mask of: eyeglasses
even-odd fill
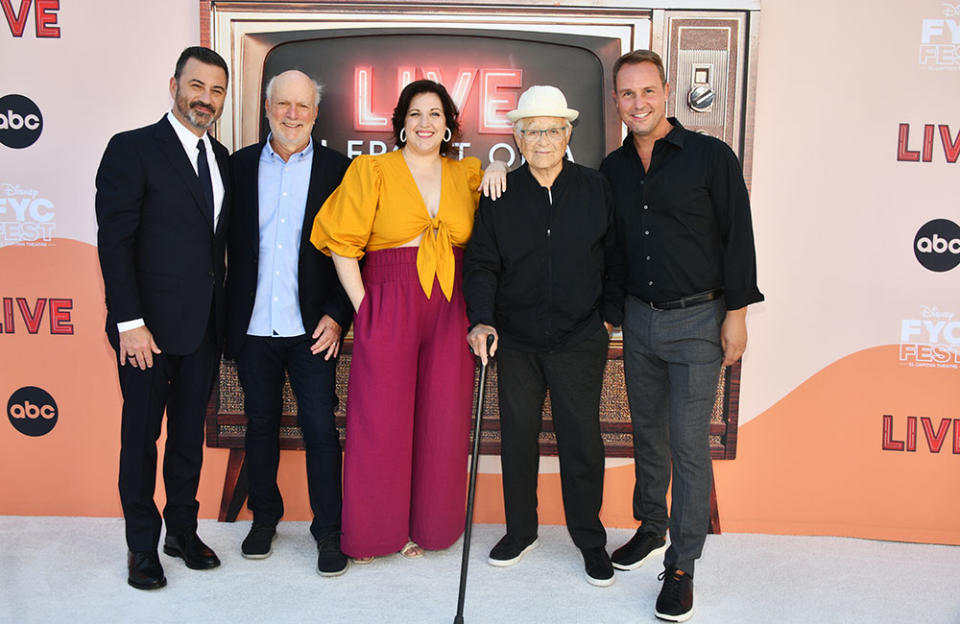
[[[529,130],[519,130],[522,140],[529,142],[535,142],[542,137],[546,137],[551,142],[560,142],[566,135],[566,127],[551,127],[553,128]]]

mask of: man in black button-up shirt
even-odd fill
[[[656,616],[669,621],[683,621],[692,615],[694,563],[701,553],[708,527],[712,468],[709,445],[709,424],[721,367],[735,363],[746,349],[746,305],[764,300],[756,285],[756,263],[748,195],[739,161],[723,141],[684,129],[676,119],[664,116],[669,89],[660,57],[651,51],[638,51],[622,56],[614,66],[615,100],[622,120],[630,131],[622,147],[609,154],[600,167],[613,189],[619,246],[624,252],[625,272],[619,288],[611,289],[611,323],[623,325],[625,370],[633,426],[636,479],[633,514],[642,524],[633,539],[612,554],[613,566],[629,571],[664,550],[668,519],[665,497],[673,466],[672,506],[669,521],[671,545],[664,558],[664,584],[657,602]]]
[[[599,405],[608,341],[602,308],[604,278],[615,260],[609,252],[616,246],[612,232],[613,207],[608,184],[598,172],[563,159],[577,112],[567,108],[562,94],[554,87],[532,86],[507,117],[516,123],[515,138],[527,163],[508,175],[508,190],[496,203],[482,197],[471,239],[465,252],[463,289],[471,330],[467,340],[486,363],[486,335],[496,336],[491,352],[497,352],[501,433],[501,450],[507,535],[492,549],[488,561],[495,566],[512,565],[537,544],[537,509],[538,438],[545,392],[550,388],[554,429],[557,437],[564,507],[570,536],[582,553],[588,582],[602,587],[613,582],[614,574],[606,549],[606,532],[599,519],[603,488],[604,450],[599,427]]]

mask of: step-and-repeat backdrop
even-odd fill
[[[743,362],[738,458],[714,464],[721,520],[725,531],[844,535],[960,544],[960,263],[960,211],[955,193],[960,151],[960,122],[954,105],[960,95],[960,6],[933,0],[900,0],[880,10],[868,0],[846,2],[763,0],[760,14],[753,144],[752,189],[760,284],[768,299],[749,312],[750,344]],[[153,123],[169,108],[168,81],[181,48],[201,42],[197,0],[127,4],[99,0],[2,0],[0,107],[0,406],[0,514],[120,516],[116,491],[120,401],[113,355],[104,337],[103,289],[97,261],[93,179],[104,147],[112,133]],[[632,464],[613,460],[608,464],[603,517],[608,526],[631,526]],[[302,453],[290,452],[281,461],[281,486],[288,500],[287,520],[308,518]],[[227,458],[226,449],[207,449],[200,495],[202,516],[217,515]],[[502,522],[499,475],[495,463],[487,460],[479,487],[481,521]],[[541,520],[562,523],[558,474],[548,460],[541,475]],[[528,85],[520,79],[497,86],[513,96]]]

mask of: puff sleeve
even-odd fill
[[[475,206],[478,204],[480,194],[479,187],[482,181],[484,175],[484,171],[481,167],[481,162],[478,158],[472,157],[467,157],[459,161],[466,174],[468,187],[471,190],[473,202]]]
[[[340,185],[328,198],[315,217],[310,240],[317,249],[328,255],[332,252],[344,257],[361,258],[369,240],[378,208],[382,184],[382,171],[374,159],[367,155],[360,155],[355,158],[347,170]]]

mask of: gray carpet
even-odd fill
[[[455,615],[460,557],[459,544],[445,552],[429,552],[423,559],[408,561],[395,554],[364,566],[352,565],[343,576],[327,580],[315,574],[315,549],[305,523],[281,523],[272,557],[258,562],[242,559],[238,547],[250,525],[246,521],[234,525],[201,520],[200,535],[219,555],[224,565],[212,571],[190,571],[178,560],[160,554],[169,584],[165,589],[146,593],[127,587],[122,521],[118,519],[8,517],[0,517],[0,623],[268,622],[405,623],[451,623]],[[695,623],[865,623],[891,622],[960,623],[960,548],[835,538],[728,534],[710,537],[696,575]],[[658,590],[659,563],[628,572],[618,572],[613,587],[595,588],[585,581],[580,557],[563,527],[542,527],[540,545],[513,568],[494,568],[485,563],[487,552],[504,531],[501,525],[479,525],[475,528],[466,605],[466,623],[609,624],[655,622],[653,608]],[[632,534],[628,530],[609,530],[609,545],[616,548]]]

